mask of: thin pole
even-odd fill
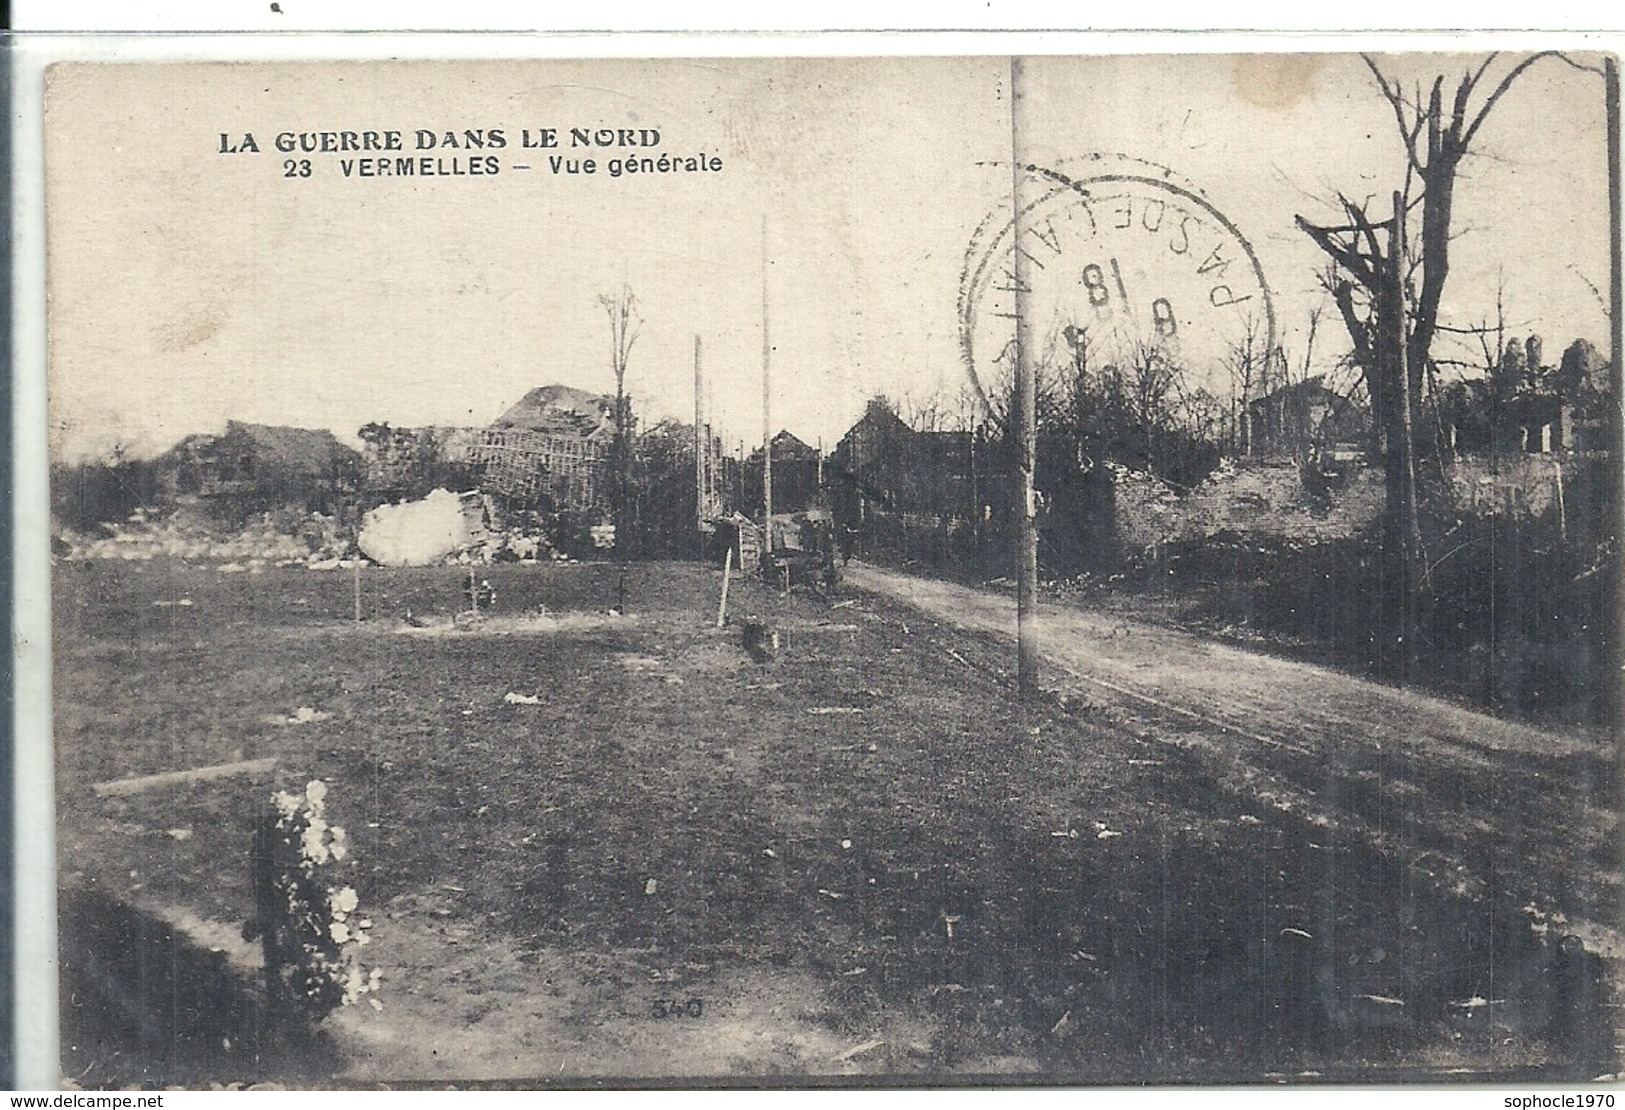
[[[771,348],[768,317],[769,309],[767,271],[767,217],[764,212],[762,223],[762,350],[763,417],[764,425],[763,443],[764,465],[764,554],[771,554],[773,546],[772,526],[773,502],[771,440],[772,435],[771,426],[770,358]]]
[[[1620,398],[1625,379],[1621,356],[1625,346],[1625,306],[1622,302],[1622,241],[1621,168],[1621,91],[1618,61],[1612,54],[1604,57],[1608,179],[1610,222],[1610,374],[1614,398]],[[1620,415],[1615,408],[1608,430],[1608,447],[1612,454],[1612,465],[1606,467],[1604,535],[1618,535],[1622,524],[1622,507],[1619,462],[1625,455]],[[1602,623],[1606,657],[1613,666],[1613,674],[1619,675],[1621,647],[1619,635],[1621,606],[1625,606],[1625,575],[1615,574],[1615,604],[1603,606]],[[1625,733],[1620,733],[1620,750],[1625,753]],[[1616,700],[1625,695],[1617,684],[1614,693]],[[1616,844],[1625,842],[1624,831]]]
[[[1391,226],[1389,292],[1393,324],[1396,371],[1400,388],[1400,423],[1403,476],[1401,553],[1403,570],[1402,576],[1400,673],[1402,685],[1411,682],[1419,651],[1418,593],[1420,589],[1420,536],[1417,516],[1414,424],[1405,298],[1403,280],[1406,249],[1405,205],[1402,194],[1393,192],[1393,220]]]
[[[361,561],[359,557],[353,560],[353,595],[354,621],[358,627],[362,620],[361,577]]]
[[[1610,307],[1611,373],[1616,398],[1621,395],[1622,375],[1622,334],[1625,330],[1625,306],[1622,302],[1622,281],[1621,204],[1621,93],[1618,60],[1611,55],[1604,58],[1607,131],[1607,156],[1609,181],[1610,231],[1610,270],[1611,274]],[[1610,443],[1611,449],[1620,450],[1623,445],[1616,440]]]
[[[1027,295],[1030,290],[1028,257],[1023,248],[1027,202],[1027,177],[1022,168],[1023,139],[1022,110],[1026,94],[1023,59],[1013,56],[1010,61],[1012,170],[1015,354],[1019,430],[1018,580],[1017,601],[1018,646],[1017,690],[1024,703],[1036,692],[1039,644],[1036,623],[1037,574],[1037,547],[1035,479],[1036,451],[1036,391],[1029,351]]]
[[[725,625],[729,584],[733,562],[733,545],[729,544],[725,557],[725,563],[720,600],[716,623],[716,627],[720,629]]]
[[[697,333],[694,338],[694,454],[696,510],[696,547],[698,557],[703,558],[703,532],[700,527],[704,520],[707,507],[705,472],[706,462],[702,449],[702,424],[701,419],[702,397],[701,338]]]

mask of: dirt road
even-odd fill
[[[1494,718],[1445,701],[1315,666],[1240,650],[1172,629],[1110,617],[1070,605],[1044,604],[1039,615],[1045,690],[1135,731],[1140,738],[1197,751],[1203,766],[1226,784],[1267,804],[1356,832],[1463,895],[1495,890],[1526,899],[1609,958],[1624,956],[1619,934],[1618,767],[1607,737],[1546,729]],[[855,563],[846,569],[848,584],[900,599],[946,625],[1011,642],[1010,670],[1014,670],[1015,598]]]

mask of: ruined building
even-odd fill
[[[608,467],[616,435],[614,399],[555,384],[533,389],[482,432],[471,448],[471,460],[486,491],[516,506],[543,507],[587,513],[607,506],[610,496]]]
[[[249,512],[280,505],[331,512],[339,499],[356,488],[360,457],[327,431],[256,424],[232,420],[222,434],[189,435],[156,462],[160,485],[169,497],[191,497]]]

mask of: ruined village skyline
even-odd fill
[[[48,184],[66,216],[52,234],[51,455],[59,462],[103,455],[116,445],[137,456],[157,455],[190,433],[219,431],[228,419],[330,430],[352,444],[363,424],[483,427],[532,388],[555,383],[613,395],[608,327],[596,298],[631,287],[644,317],[625,383],[643,422],[693,419],[693,343],[698,334],[718,432],[729,446],[761,442],[763,255],[773,358],[773,426],[829,448],[877,393],[920,405],[953,400],[967,387],[959,302],[974,231],[1010,205],[1006,58],[647,61],[577,63],[471,63],[430,72],[401,67],[381,76],[402,107],[357,120],[350,91],[321,65],[273,66],[267,80],[222,66],[174,82],[174,111],[160,123],[134,109],[117,66],[54,70]],[[1078,168],[1093,154],[1130,158],[1188,181],[1250,244],[1274,301],[1278,341],[1295,364],[1308,354],[1307,318],[1321,308],[1310,373],[1331,371],[1348,351],[1347,335],[1317,280],[1324,260],[1292,218],[1328,219],[1336,191],[1380,199],[1404,173],[1391,113],[1357,55],[1033,59],[1027,154],[1036,164]],[[1557,61],[1534,67],[1501,102],[1462,173],[1446,320],[1459,328],[1494,321],[1498,289],[1510,338],[1539,334],[1553,356],[1579,337],[1606,351],[1607,222],[1600,78]],[[498,176],[358,180],[318,151],[310,179],[283,177],[284,152],[221,155],[221,136],[296,134],[372,125],[445,132],[506,130]],[[601,152],[598,177],[554,175],[520,133],[560,119],[658,128],[660,149]],[[724,160],[721,173],[607,176],[607,156],[704,153]],[[1403,54],[1383,61],[1402,82],[1464,66],[1475,59]],[[1210,350],[1185,369],[1191,381],[1221,396],[1228,388]],[[1470,337],[1441,341],[1458,363],[1483,361]],[[102,276],[108,249],[125,259],[118,281]]]

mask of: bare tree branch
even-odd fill
[[[1415,147],[1415,141],[1419,132],[1423,115],[1419,109],[1415,112],[1416,120],[1414,126],[1405,119],[1407,108],[1398,84],[1389,82],[1370,55],[1362,53],[1361,57],[1371,72],[1385,98],[1390,104],[1398,130],[1405,142],[1408,158],[1412,166],[1419,169],[1420,164]]]
[[[1499,83],[1476,114],[1471,124],[1461,136],[1458,145],[1463,154],[1496,103],[1522,73],[1540,60],[1552,57],[1563,57],[1558,51],[1543,51],[1529,56],[1512,69]],[[1480,68],[1480,73],[1487,68],[1494,55]]]

